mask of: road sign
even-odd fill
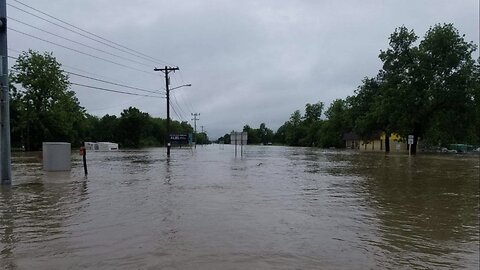
[[[172,145],[188,145],[190,140],[189,135],[187,134],[170,134],[170,141]]]
[[[248,133],[246,132],[232,132],[230,135],[231,140],[231,144],[236,145],[246,145],[248,140]]]
[[[410,145],[414,144],[414,135],[408,135],[408,144]]]
[[[231,135],[230,133],[231,144],[235,145],[235,157],[237,157],[237,145],[240,145],[241,149],[240,150],[242,157],[243,155],[243,145],[246,145],[248,140],[248,133],[246,132],[238,132],[232,131]]]

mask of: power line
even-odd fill
[[[153,91],[140,88],[126,85],[108,81],[92,77],[83,75],[77,73],[66,71],[65,72],[67,73],[76,76],[84,78],[101,82],[109,84],[123,87],[131,89],[150,93],[159,94],[159,92],[157,91]]]
[[[159,92],[157,91],[148,90],[136,87],[118,83],[100,79],[93,77],[82,75],[74,72],[66,71],[64,69],[64,72],[72,75],[88,79],[105,83],[117,86],[119,86],[127,88],[134,90],[156,94],[159,94]],[[18,58],[16,57],[10,56],[8,57],[17,60]],[[17,50],[10,49],[9,50],[15,51]],[[14,70],[12,70],[10,71],[16,72],[18,72]]]
[[[180,78],[181,80],[181,85],[185,85],[181,71],[179,69]],[[173,95],[173,96],[175,100],[174,100],[177,104],[180,110],[181,110],[180,105],[180,104],[177,99],[175,95]],[[178,81],[176,77],[173,77],[174,81],[175,79],[176,84],[180,84]],[[186,108],[191,111],[190,112],[190,113],[194,111],[192,108]],[[187,107],[189,106],[186,103],[183,99],[183,97],[182,99],[183,103],[188,106],[186,106]],[[182,111],[184,112],[183,109]],[[182,95],[180,96],[182,97]]]
[[[63,28],[67,30],[78,34],[101,43],[105,45],[135,56],[141,58],[157,63],[160,62],[166,64],[170,64],[162,60],[157,59],[143,53],[127,47],[120,44],[107,39],[88,31],[78,27],[74,25],[42,11],[26,4],[20,1],[14,0],[16,2],[35,11],[60,22],[73,28],[81,31],[97,38],[104,41],[108,42],[117,46],[117,47],[113,46],[109,44],[92,38],[73,30],[66,27],[50,21],[46,19],[32,13],[24,10],[18,7],[8,4],[7,5],[19,10],[48,22]],[[122,50],[124,49],[129,51]]]
[[[82,43],[48,31],[35,26],[16,19],[15,18],[7,17],[9,19],[19,23],[30,27],[48,34],[68,41],[88,48],[107,54],[118,58],[136,63],[147,67],[151,67],[151,65],[141,62],[125,57],[112,53],[109,52],[95,47]]]
[[[196,111],[191,104],[188,98],[186,96],[184,99],[183,95],[180,95],[180,98],[186,106],[189,111],[190,109],[190,112]]]
[[[118,93],[130,95],[141,96],[145,97],[162,98],[166,98],[161,96],[146,95],[135,93],[120,91],[106,88],[93,86],[89,85],[81,84],[73,82],[69,83],[72,85],[74,85],[89,88],[104,91]]]
[[[178,105],[177,103],[178,114],[179,118],[183,121],[185,121],[185,119],[181,110],[181,109]],[[174,104],[171,104],[172,108],[175,112],[174,105]]]
[[[173,103],[171,107],[173,111],[178,118],[179,119],[181,120],[182,119],[176,111],[173,105]]]
[[[95,73],[89,72],[82,69],[66,65],[62,63],[61,66],[64,72],[68,72],[69,71],[64,69],[66,68],[87,74],[111,80],[117,80],[115,78],[100,75]],[[16,53],[20,54],[24,53],[14,49],[8,48],[9,51],[12,51]],[[16,60],[19,58],[8,55],[10,56],[8,57]]]
[[[185,113],[183,109],[181,107],[175,95],[172,95],[174,99],[173,99],[176,105],[179,110],[179,113],[182,115],[186,114]],[[183,119],[184,119],[183,115],[182,118]]]
[[[190,112],[188,113],[193,113],[191,112],[196,111],[184,100],[186,99],[184,99],[182,94],[180,94],[179,97],[182,102],[185,105],[186,109]]]
[[[139,69],[122,64],[114,61],[108,60],[108,59],[93,55],[73,48],[50,41],[36,36],[23,32],[10,27],[8,27],[9,30],[37,39],[45,42],[51,44],[76,52],[80,54],[86,55],[90,57],[94,58],[113,64],[129,69],[148,74],[152,76],[156,76],[149,72]]]
[[[70,83],[71,85],[75,85],[90,88],[104,91],[111,92],[125,94],[138,96],[145,97],[164,98],[166,98],[164,96],[160,96],[146,95],[135,93],[122,91],[116,90],[100,87],[93,86],[82,84],[71,82]],[[8,70],[14,73],[18,73],[18,71],[11,69]],[[15,57],[9,56],[9,58],[16,59]]]

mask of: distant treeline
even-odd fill
[[[87,114],[84,108],[80,104],[73,91],[69,90],[70,83],[66,74],[61,70],[61,66],[56,60],[51,53],[41,54],[31,50],[21,54],[13,67],[13,71],[10,77],[10,95],[11,137],[12,147],[23,148],[27,150],[40,150],[44,141],[58,141],[69,142],[78,147],[82,141],[107,141],[119,143],[121,147],[164,146],[166,139],[166,120],[152,117],[148,114],[132,107],[124,110],[119,117],[112,115],[106,115],[101,118]],[[186,122],[171,121],[171,133],[191,133],[194,129]]]
[[[445,24],[432,26],[419,43],[415,32],[404,27],[397,28],[389,39],[389,49],[381,51],[379,57],[384,65],[375,77],[364,79],[353,95],[346,98],[333,101],[323,115],[323,103],[306,104],[304,115],[298,110],[274,133],[263,125],[257,130],[245,125],[244,131],[249,131],[249,139],[252,143],[269,142],[298,146],[343,147],[342,137],[344,133],[353,132],[366,139],[382,131],[388,136],[394,132],[405,138],[409,135],[414,135],[414,144],[411,151],[415,153],[417,142],[420,138],[423,144],[435,146],[445,146],[452,143],[480,144],[480,59],[474,60],[473,53],[478,47],[472,42],[467,42],[452,24]],[[228,134],[220,139],[228,143]]]

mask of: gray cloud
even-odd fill
[[[478,44],[478,0],[452,1],[272,1],[156,1],[94,0],[72,1],[22,0],[27,3],[85,29],[180,67],[181,71],[172,75],[172,86],[191,82],[194,87],[177,89],[173,93],[178,100],[172,104],[184,120],[190,120],[190,112],[201,112],[199,125],[204,125],[213,139],[234,129],[241,129],[245,123],[257,128],[262,121],[273,129],[278,128],[294,110],[303,108],[305,104],[321,101],[328,105],[333,99],[350,96],[365,76],[374,76],[381,67],[377,54],[388,46],[388,37],[396,27],[403,25],[414,29],[419,36],[423,36],[427,29],[437,23],[453,23],[466,38]],[[111,80],[158,91],[165,86],[161,74],[144,74],[106,63],[10,32],[9,47],[19,50],[30,48],[53,51],[59,60],[66,65],[83,69]],[[166,100],[121,95],[74,87],[81,102],[93,115],[119,114],[123,108],[134,106],[155,116],[166,117]],[[96,47],[103,46],[57,28],[9,7],[8,15]],[[39,36],[46,35],[10,21],[11,26]],[[150,71],[155,66],[145,67],[103,55],[103,57]],[[71,76],[72,80],[93,84],[95,83]],[[49,40],[65,44],[69,43],[49,36]],[[91,51],[73,44],[68,45],[82,50]],[[120,53],[108,48],[104,48],[112,52]]]

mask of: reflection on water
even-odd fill
[[[234,149],[226,144],[221,150],[218,146],[200,147],[195,151],[174,148],[171,159],[166,158],[165,149],[151,149],[105,153],[88,153],[89,177],[84,177],[80,157],[75,155],[72,172],[65,173],[43,173],[36,154],[14,155],[14,186],[0,188],[0,268],[11,269],[113,268],[118,269],[336,269],[460,268],[479,269],[479,184],[480,160],[478,156],[441,155],[422,155],[414,157],[343,151],[328,151],[306,148],[264,147],[247,147],[243,158],[234,159]]]

